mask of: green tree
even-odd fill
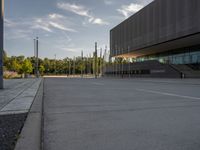
[[[31,62],[29,61],[31,60],[26,59],[23,61],[22,68],[21,66],[22,73],[24,73],[26,75],[32,72],[33,71],[33,67]]]
[[[19,73],[21,68],[21,65],[16,61],[18,60],[14,59],[11,64],[11,70]]]
[[[42,65],[40,65],[39,70],[41,75],[44,75],[45,67]]]
[[[3,50],[3,66],[4,70],[3,68],[4,71],[7,70],[7,64],[9,59],[6,52]]]
[[[22,64],[24,62],[25,58],[26,57],[22,55],[20,56],[15,57],[20,64]]]

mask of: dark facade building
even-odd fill
[[[193,68],[198,69],[200,62],[200,0],[154,0],[154,1],[135,14],[124,21],[118,25],[110,31],[110,49],[112,57],[124,57],[135,58],[136,62],[140,62],[149,61],[153,60],[163,64],[169,64],[182,74],[180,67],[188,71]],[[185,65],[184,67],[180,65]]]

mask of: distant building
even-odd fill
[[[200,4],[200,0],[154,0],[154,1],[135,14],[124,21],[118,25],[110,31],[110,49],[112,57],[124,57],[135,58],[137,63],[136,69],[132,66],[131,70],[119,70],[120,66],[117,70],[121,71],[117,73],[123,73],[127,74],[127,71],[132,71],[131,74],[135,74],[137,73],[132,73],[134,69],[142,73],[142,63],[144,63],[146,72],[151,76],[152,70],[151,72],[152,66],[150,62],[157,63],[158,67],[161,64],[166,64],[177,72],[182,75],[186,72],[190,72],[191,75],[194,70],[197,77],[197,70],[200,69]],[[160,71],[163,76],[167,74],[167,69],[163,68]],[[146,66],[145,61],[149,61],[149,68]],[[107,74],[112,72],[107,68]],[[113,74],[117,74],[113,68],[112,70]],[[155,73],[156,69],[155,66],[153,66]],[[141,65],[141,70],[137,67]],[[127,68],[125,65],[122,69]],[[157,73],[159,70],[157,68]],[[159,77],[159,74],[156,75]]]

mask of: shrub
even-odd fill
[[[18,78],[20,77],[17,72],[9,71],[4,71],[3,76],[5,79],[9,79]]]

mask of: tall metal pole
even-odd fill
[[[83,51],[81,51],[81,76],[83,79]]]
[[[75,60],[76,60],[74,56],[73,63],[73,75],[75,76],[76,73],[75,68]]]
[[[36,77],[39,78],[39,68],[38,55],[38,47],[39,49],[38,37],[36,37]]]
[[[99,63],[100,68],[99,66],[100,70],[100,74],[102,77],[102,47],[100,50],[100,59],[99,61],[100,65]]]
[[[4,38],[3,39],[4,35],[3,33],[4,27],[4,0],[1,0],[0,5],[1,16],[0,23],[0,89],[3,89],[3,52],[4,48],[3,44]]]
[[[89,55],[89,73],[91,76],[92,72],[92,64],[91,60],[93,59],[91,59],[92,57],[90,53]]]
[[[95,65],[96,59],[95,60],[96,55],[94,50],[93,55],[93,60],[92,64],[93,72],[94,77],[96,77],[96,63]]]
[[[107,59],[106,61],[107,57],[107,46],[105,47],[104,60],[103,59],[104,66],[103,64],[104,68],[104,73],[103,73],[105,77],[105,74],[107,70]],[[109,59],[110,59],[110,58],[109,57]]]
[[[68,67],[69,77],[71,74],[71,62],[69,58],[69,67],[68,65],[69,69]]]
[[[37,62],[36,57],[36,39],[32,40],[34,41],[34,70],[35,78],[37,76],[36,65],[36,60]]]
[[[55,76],[57,74],[57,70],[56,57],[56,53],[55,55],[55,60],[54,58],[55,64],[54,63],[55,66],[55,70],[54,68],[55,72]]]
[[[88,65],[89,56],[87,54],[86,61],[86,72],[87,76],[89,72],[89,63]]]
[[[95,42],[95,78],[97,78],[97,42]]]
[[[104,52],[102,60],[102,77],[104,77],[104,74],[105,70],[104,72],[105,66],[105,52]]]

